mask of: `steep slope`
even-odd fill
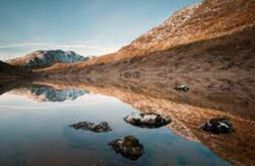
[[[131,58],[137,56],[142,56],[149,55],[154,52],[162,51],[172,49],[179,46],[220,37],[221,36],[231,36],[234,32],[239,32],[248,27],[254,26],[255,22],[254,18],[255,16],[255,0],[228,0],[224,1],[216,0],[205,0],[200,4],[182,9],[176,12],[167,20],[162,24],[146,33],[128,45],[124,47],[115,53],[106,55],[96,58],[84,63],[79,63],[74,66],[83,67],[90,65],[98,65],[114,62],[126,58]]]
[[[88,80],[98,84],[101,82],[123,87],[128,83],[132,88],[156,97],[167,98],[177,102],[180,102],[202,107],[212,108],[237,114],[243,117],[248,118],[255,119],[255,114],[253,109],[255,106],[255,80],[254,76],[255,72],[255,26],[254,22],[255,14],[255,0],[228,0],[224,1],[214,0],[207,0],[198,5],[184,9],[178,12],[171,18],[162,25],[151,31],[133,42],[116,53],[107,55],[84,62],[67,65],[59,64],[46,69],[35,71],[42,76],[46,75],[53,79],[59,79],[66,77],[69,79],[78,79]],[[190,91],[186,93],[175,92],[175,87],[180,84],[185,84],[190,87]],[[160,38],[156,35],[163,36],[163,40]]]
[[[134,41],[130,44],[124,47],[116,53],[104,56],[94,60],[90,62],[93,64],[107,63],[113,61],[119,60],[125,58],[129,58],[133,56],[138,56],[147,55],[153,52],[166,50],[174,47],[179,45],[183,45],[198,41],[206,40],[226,35],[230,35],[235,32],[241,31],[243,28],[254,25],[255,5],[255,0],[228,0],[224,1],[216,0],[206,0],[199,4],[176,11],[172,16],[162,24],[146,33]]]
[[[86,58],[71,51],[67,51],[67,52],[60,50],[49,50],[45,51],[39,50],[26,55],[27,56],[23,57],[12,59],[8,61],[7,62],[13,65],[22,67],[34,69],[35,68],[41,68],[48,67],[56,63],[70,63],[87,60],[89,58]]]
[[[146,33],[134,41],[129,45],[120,51],[126,51],[132,54],[141,54],[137,50],[143,51],[147,53],[160,50],[160,51],[179,45],[190,43],[195,41],[199,41],[217,37],[229,34],[235,31],[239,31],[243,28],[248,26],[254,24],[254,9],[253,11],[255,5],[253,0],[243,1],[245,0],[228,0],[224,1],[216,0],[207,0],[202,3],[182,9],[178,11],[161,25],[157,27]]]

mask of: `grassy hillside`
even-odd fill
[[[255,114],[253,110],[255,106],[255,43],[254,39],[255,35],[255,26],[254,22],[255,14],[255,0],[230,0],[226,1],[210,0],[206,0],[201,4],[181,10],[176,13],[168,20],[160,26],[153,29],[116,53],[93,59],[87,62],[79,63],[68,65],[61,64],[41,70],[35,71],[42,76],[47,76],[54,79],[61,79],[65,77],[74,80],[78,77],[81,79],[100,84],[108,83],[120,87],[124,87],[127,85],[135,90],[156,97],[171,99],[172,101],[184,103],[207,108],[212,108],[237,114],[243,117],[255,119]],[[186,84],[191,90],[187,93],[176,92],[175,87],[181,84]],[[173,26],[175,22],[179,23],[182,18],[185,20],[176,27]],[[157,38],[157,34],[164,34],[162,38]]]

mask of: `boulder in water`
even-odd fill
[[[126,116],[124,119],[127,123],[132,124],[132,125],[144,128],[158,128],[166,125],[170,123],[171,121],[170,117],[166,116],[162,116],[158,114],[152,113],[138,113],[140,114],[135,114]]]
[[[142,156],[144,152],[144,148],[142,144],[140,143],[138,139],[133,136],[130,135],[120,139],[117,139],[109,143],[109,145],[113,148],[116,153],[120,153],[122,156],[131,160],[136,160]]]
[[[90,131],[98,133],[104,132],[108,132],[112,130],[107,122],[102,122],[98,124],[92,123],[93,122],[89,122],[83,121],[85,122],[79,122],[71,125],[69,125],[75,129],[89,130]]]

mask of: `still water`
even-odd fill
[[[139,111],[122,102],[117,98],[93,94],[85,90],[77,89],[54,89],[50,87],[36,85],[22,89],[12,90],[0,96],[0,166],[51,166],[110,165],[131,165],[162,166],[189,165],[194,166],[199,165],[213,166],[230,165],[227,162],[222,160],[202,144],[186,140],[172,133],[170,129],[166,127],[162,127],[157,129],[147,129],[134,127],[126,123],[123,119],[125,116]],[[145,153],[138,160],[134,161],[129,160],[118,154],[107,144],[111,141],[129,135],[133,135],[143,144]],[[82,121],[86,121],[98,123],[104,121],[108,122],[113,131],[106,133],[94,133],[90,131],[78,130],[72,129],[69,125]]]

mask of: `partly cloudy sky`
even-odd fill
[[[175,11],[185,6],[200,2],[200,0],[122,0],[0,0],[0,59],[2,60],[22,55],[29,52],[39,49],[57,49],[72,50],[85,56],[90,55],[97,55],[112,52],[127,44],[148,30],[164,21]]]

